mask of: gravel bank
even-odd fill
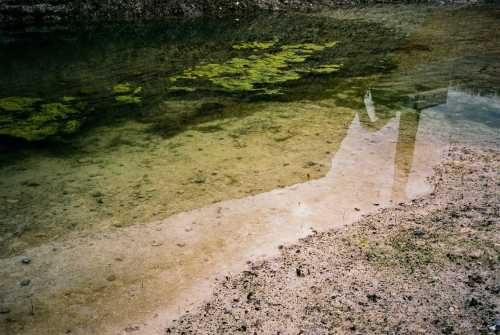
[[[494,149],[454,146],[445,162],[438,167],[432,181],[436,188],[430,195],[412,202],[383,210],[339,231],[316,234],[302,240],[296,245],[283,247],[279,257],[256,264],[249,264],[248,269],[242,273],[230,276],[221,281],[210,299],[197,310],[189,311],[165,330],[167,334],[213,334],[217,333],[284,334],[486,334],[495,332],[495,322],[498,330],[498,311],[499,237],[498,233],[500,152]]]

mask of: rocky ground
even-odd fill
[[[245,272],[227,277],[221,281],[210,299],[197,310],[189,311],[164,331],[168,334],[231,334],[236,333],[267,334],[485,334],[498,332],[500,325],[498,310],[500,238],[498,234],[500,195],[500,152],[494,149],[467,148],[456,146],[450,150],[448,160],[437,169],[433,179],[435,191],[426,197],[385,209],[341,230],[315,234],[292,246],[284,246],[279,257],[256,264],[251,262]]]
[[[255,15],[257,10],[272,11],[297,11],[306,12],[341,6],[355,6],[382,3],[423,3],[440,5],[447,4],[471,4],[485,2],[492,2],[496,0],[387,0],[383,1],[371,0],[161,0],[109,0],[104,2],[97,0],[0,0],[0,27],[6,25],[15,25],[55,23],[77,21],[106,21],[123,20],[156,19],[168,17],[191,17],[208,16],[213,17],[229,15]]]

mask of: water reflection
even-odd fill
[[[394,192],[407,189],[406,180],[410,179],[418,192],[422,190],[428,170],[411,169],[413,174],[398,180],[398,141],[402,127],[403,113],[399,111],[379,129],[366,128],[361,121],[360,111],[354,114],[338,149],[331,158],[331,170],[322,178],[240,199],[224,201],[210,206],[179,214],[160,222],[108,232],[104,236],[42,246],[29,250],[27,254],[43,261],[43,268],[26,268],[23,275],[37,278],[37,284],[32,287],[35,304],[42,305],[44,311],[34,317],[37,331],[43,332],[48,324],[70,326],[74,333],[86,333],[105,319],[108,326],[113,324],[113,311],[119,304],[122,315],[137,315],[138,310],[147,313],[161,307],[160,317],[150,322],[141,331],[152,334],[164,322],[186,308],[187,304],[201,300],[210,292],[205,285],[218,273],[242,269],[247,260],[276,254],[279,245],[293,242],[309,233],[343,226],[352,223],[362,215],[391,204],[395,200]],[[0,260],[0,275],[4,278],[2,290],[6,301],[14,310],[24,305],[25,299],[20,291],[15,289],[18,280],[8,275],[18,264],[18,258]],[[431,166],[443,147],[435,145],[430,132],[420,132],[411,147],[420,151],[427,166]],[[106,284],[106,279],[112,273],[118,280],[120,285]],[[56,320],[61,310],[65,310],[65,321]],[[117,257],[121,259],[119,263],[108,264]],[[106,288],[104,296],[100,293],[104,284]],[[403,157],[410,157],[405,148]]]
[[[407,43],[406,36],[381,25],[306,18],[295,24],[291,18],[273,19],[272,25],[259,19],[250,25],[234,27],[234,22],[197,27],[177,26],[155,30],[141,28],[117,41],[105,33],[97,41],[84,38],[84,55],[53,52],[59,45],[34,51],[37,57],[15,57],[18,47],[0,55],[0,69],[7,74],[0,84],[2,97],[40,95],[52,102],[75,96],[86,96],[96,120],[85,125],[78,134],[59,142],[17,147],[18,151],[2,157],[0,201],[1,258],[0,263],[0,297],[15,317],[15,322],[0,322],[0,331],[32,334],[59,333],[71,329],[73,333],[106,333],[104,329],[122,329],[123,322],[148,319],[156,309],[167,319],[184,310],[189,303],[204,298],[215,275],[241,269],[248,260],[276,253],[280,244],[291,243],[311,232],[349,225],[360,216],[431,191],[426,179],[451,141],[488,141],[499,144],[499,98],[496,94],[482,95],[484,85],[496,87],[488,76],[481,74],[481,86],[474,83],[461,87],[476,74],[455,65],[455,58],[407,72],[397,70],[393,52]],[[345,66],[331,76],[304,76],[279,88],[288,94],[271,98],[200,90],[182,93],[165,91],[165,79],[200,64],[200,59],[216,65],[238,56],[232,47],[236,42],[280,39],[288,43],[305,42],[312,35],[320,42],[340,41],[325,57]],[[36,260],[34,266],[19,268],[21,251]],[[34,279],[28,295],[19,288],[19,280],[26,277]],[[447,87],[453,76],[450,67],[462,77],[456,86]],[[427,52],[433,48],[408,46],[404,52]],[[64,45],[60,50],[79,49],[81,39]],[[310,57],[322,70],[328,62]],[[161,329],[162,317],[149,325]],[[38,312],[31,316],[29,307],[33,302]],[[320,25],[326,36],[316,32]],[[12,110],[12,98],[6,106]]]
[[[446,126],[448,112],[455,120],[467,120],[460,107],[463,101],[470,108],[497,108],[498,97],[478,97],[450,87],[446,99],[418,111],[400,108],[382,119],[377,115],[376,93],[364,95],[366,107],[351,114],[348,128],[331,160],[331,167],[324,177],[314,180],[240,199],[224,201],[202,208],[178,214],[160,222],[110,231],[103,235],[36,247],[27,251],[27,255],[43,261],[43,267],[23,268],[23,275],[38,280],[31,288],[34,304],[41,306],[41,312],[31,318],[40,334],[50,327],[70,327],[75,334],[99,330],[102,334],[120,324],[120,317],[113,313],[117,305],[122,306],[120,314],[132,316],[126,320],[146,319],[156,310],[162,317],[156,317],[140,330],[147,334],[162,329],[162,325],[193,303],[197,303],[207,296],[213,278],[221,273],[243,269],[247,260],[276,254],[279,245],[293,242],[313,231],[321,231],[350,224],[363,215],[378,209],[422,194],[430,190],[426,180],[446,149],[450,138],[448,133],[457,127]],[[20,259],[14,257],[0,260],[4,302],[22,314],[27,298],[18,289],[17,269]],[[106,280],[111,274],[119,280],[119,285],[109,284]],[[367,122],[379,124],[375,129],[364,121],[363,114],[369,114]],[[63,310],[65,317],[64,321],[57,318]],[[119,258],[121,262],[110,264],[110,260]],[[66,297],[79,297],[75,301]]]

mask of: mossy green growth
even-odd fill
[[[195,90],[195,89],[191,87],[176,86],[172,86],[168,88],[170,89],[168,90],[173,91],[179,91],[190,92],[194,92]]]
[[[61,98],[61,101],[67,103],[68,103],[78,100],[76,99],[78,98],[69,96],[65,96]]]
[[[34,108],[31,107],[37,102],[42,99],[27,97],[8,97],[0,99],[0,110],[8,112],[13,112],[30,111]]]
[[[272,48],[275,45],[276,41],[264,42],[260,42],[254,41],[256,42],[244,42],[234,45],[233,44],[233,49],[240,50],[248,49],[252,49],[256,50],[259,49],[263,50]]]
[[[117,93],[119,94],[124,93],[128,93],[132,91],[132,87],[131,86],[129,83],[123,83],[115,85],[114,85],[112,89],[113,93]]]
[[[59,136],[76,132],[81,125],[82,120],[81,109],[84,105],[80,103],[72,104],[77,99],[69,99],[61,98],[59,102],[42,103],[42,99],[34,98],[11,97],[2,99],[3,102],[8,101],[0,106],[3,111],[0,115],[0,135],[4,135],[24,139],[30,141],[36,141],[45,139],[49,137]]]
[[[275,48],[274,52],[256,53],[246,57],[239,57],[231,58],[227,62],[199,65],[184,71],[182,74],[168,78],[172,84],[180,82],[183,84],[169,87],[169,91],[179,91],[192,92],[198,89],[235,93],[254,92],[258,94],[270,95],[283,94],[282,90],[275,86],[286,82],[299,80],[303,73],[329,74],[340,70],[341,64],[322,65],[316,68],[307,67],[304,63],[313,55],[326,49],[335,47],[335,41],[322,44],[315,44],[311,43],[290,45],[285,45]],[[250,42],[236,45],[234,49],[266,49],[275,46],[275,42]]]
[[[121,104],[139,104],[142,102],[142,98],[140,95],[143,89],[141,86],[134,87],[128,83],[124,83],[113,86],[112,92],[119,94],[121,94],[115,97],[115,101]]]
[[[330,64],[328,65],[322,65],[316,68],[311,69],[311,71],[309,72],[325,74],[330,74],[338,71],[341,70],[342,66],[342,64]]]
[[[120,95],[122,96],[118,96],[114,99],[119,103],[124,104],[138,104],[142,102],[142,98],[140,97],[135,96],[131,95]]]

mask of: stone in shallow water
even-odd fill
[[[31,282],[31,280],[29,279],[25,279],[20,282],[20,286],[29,286]]]
[[[114,275],[109,275],[106,279],[106,280],[111,282],[116,280],[118,278]]]

